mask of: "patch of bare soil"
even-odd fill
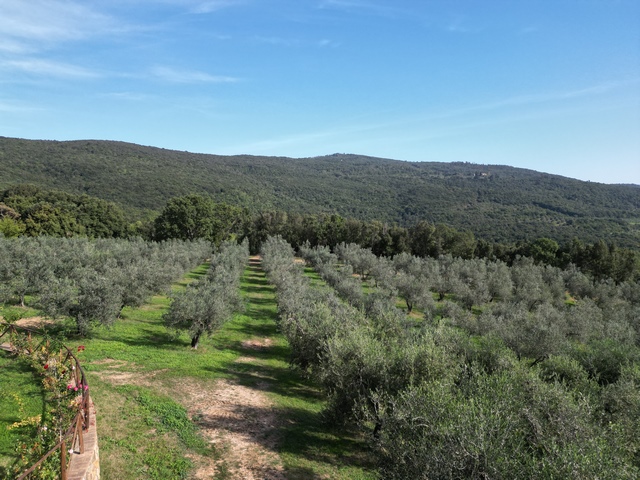
[[[242,480],[281,480],[285,479],[281,462],[275,450],[278,440],[278,418],[264,392],[270,385],[264,381],[253,387],[244,386],[228,380],[219,380],[211,387],[205,388],[201,382],[185,381],[179,387],[186,396],[187,407],[190,415],[198,423],[206,438],[216,446],[221,455],[217,460],[197,458],[192,459],[198,466],[195,476],[198,479],[207,479],[223,472],[227,473],[227,478]]]
[[[249,356],[240,356],[234,361],[237,363],[252,363],[257,361],[257,358]]]
[[[92,363],[96,365],[107,365],[106,369],[92,372],[92,374],[104,381],[116,386],[123,385],[137,385],[147,387],[158,387],[153,378],[160,373],[166,371],[166,369],[143,373],[139,371],[136,365],[125,361],[107,358]],[[160,389],[164,392],[166,389]]]
[[[23,318],[15,322],[17,326],[29,328],[36,330],[44,327],[45,325],[54,323],[52,319],[47,319],[40,316],[35,317]],[[11,343],[7,342],[2,342],[0,345],[0,349],[7,351],[12,351]]]
[[[241,344],[244,348],[255,350],[261,350],[269,347],[273,344],[273,340],[269,338],[265,338],[263,339],[252,339],[243,341]]]
[[[39,316],[34,316],[36,317],[23,318],[16,321],[16,325],[23,327],[32,328],[36,329],[44,327],[46,325],[50,325],[54,323],[54,320],[46,318]]]
[[[116,385],[134,384],[148,386],[149,383],[145,381],[145,379],[135,372],[130,371],[130,362],[107,358],[102,360],[94,362],[93,363],[97,365],[107,365],[108,369],[92,372],[92,373],[103,381]],[[124,371],[119,369],[122,368],[128,368]]]

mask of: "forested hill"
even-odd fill
[[[470,230],[478,237],[502,242],[543,237],[550,237],[562,242],[577,237],[585,241],[614,241],[619,245],[637,248],[640,243],[640,188],[635,185],[609,185],[587,182],[513,167],[462,163],[410,162],[342,154],[300,159],[241,155],[227,156],[188,153],[113,141],[37,141],[0,137],[0,189],[19,183],[28,183],[75,193],[83,193],[119,203],[126,208],[160,210],[171,197],[193,193],[208,193],[218,201],[245,206],[254,211],[275,210],[303,213],[337,213],[344,217],[381,221],[407,226],[422,220]]]

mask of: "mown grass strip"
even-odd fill
[[[372,479],[377,478],[365,440],[359,433],[346,427],[334,427],[326,423],[323,418],[324,398],[317,386],[290,367],[288,361],[290,352],[286,339],[276,330],[277,309],[275,293],[258,264],[254,263],[245,274],[242,285],[247,297],[248,306],[246,314],[238,317],[234,323],[236,328],[266,336],[273,340],[272,346],[260,352],[241,349],[240,354],[257,356],[258,362],[233,365],[238,380],[250,385],[268,378],[273,379],[267,393],[274,403],[282,424],[279,452],[289,479],[329,478],[336,479]],[[319,286],[325,284],[312,269],[307,268],[305,273],[313,278]]]
[[[364,439],[355,432],[327,425],[322,418],[324,401],[319,389],[289,366],[289,346],[276,327],[277,309],[273,287],[268,283],[259,265],[254,263],[246,269],[241,286],[247,309],[211,337],[204,338],[197,350],[192,350],[187,335],[174,336],[167,331],[161,319],[169,304],[167,295],[157,295],[139,309],[126,308],[116,323],[110,328],[99,327],[87,338],[69,338],[65,341],[70,347],[85,346],[79,358],[88,373],[92,397],[96,405],[101,456],[101,472],[103,480],[128,478],[145,479],[179,479],[188,477],[194,466],[192,458],[220,458],[225,454],[205,442],[181,403],[186,397],[174,386],[182,380],[211,387],[218,378],[225,378],[243,385],[262,388],[273,403],[280,424],[276,433],[279,439],[277,450],[281,458],[288,478],[376,479]],[[207,265],[202,265],[174,284],[174,289],[184,288],[186,284],[206,273]],[[269,348],[253,349],[247,346],[246,340],[270,338]],[[215,478],[225,478],[227,474],[224,461],[219,466]],[[251,357],[252,362],[236,362],[240,356]]]

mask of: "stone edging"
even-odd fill
[[[89,427],[87,431],[83,432],[84,453],[80,454],[72,453],[69,466],[67,473],[67,480],[100,480],[100,470],[99,453],[96,420],[95,407],[91,398],[89,396]]]

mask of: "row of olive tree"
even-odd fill
[[[445,308],[438,313],[445,317],[437,324],[408,322],[381,294],[366,295],[363,309],[357,309],[338,300],[331,291],[313,289],[294,262],[292,249],[281,239],[270,239],[262,250],[270,280],[276,285],[281,327],[292,346],[294,363],[319,380],[329,399],[328,412],[334,420],[354,420],[365,429],[373,428],[372,442],[385,478],[634,478],[640,474],[639,450],[640,370],[637,362],[628,361],[621,366],[615,383],[598,383],[579,361],[563,355],[555,355],[537,363],[516,353],[497,334],[477,335],[453,325]],[[446,304],[467,311],[454,302],[455,298],[447,293]],[[324,250],[318,257],[330,258]]]
[[[199,280],[188,285],[185,290],[172,295],[170,308],[163,317],[167,327],[176,332],[187,331],[191,338],[191,347],[197,349],[202,334],[211,334],[219,328],[232,317],[233,313],[241,309],[243,304],[239,291],[239,283],[249,255],[248,242],[246,241],[241,244],[230,242],[224,242],[219,251],[211,259],[211,264],[206,276]]]
[[[306,244],[298,248],[298,253],[307,263],[311,265],[324,281],[332,287],[342,299],[346,301],[356,308],[363,308],[365,297],[360,280],[354,277],[354,269],[349,265],[342,266],[342,268],[338,268],[337,263],[338,260],[336,255],[330,252],[328,247],[317,247],[311,248]]]
[[[436,312],[433,296],[442,301],[437,312],[450,323],[477,335],[494,335],[499,337],[520,357],[527,357],[533,362],[539,362],[555,354],[567,355],[582,364],[587,371],[601,382],[609,383],[617,379],[624,363],[640,358],[640,285],[636,282],[624,282],[618,285],[610,281],[593,282],[574,267],[563,270],[553,267],[536,264],[526,257],[521,257],[510,267],[504,263],[475,259],[467,260],[445,256],[434,259],[401,254],[392,259],[371,257],[371,252],[356,245],[341,245],[335,250],[348,265],[369,264],[368,269],[378,285],[384,285],[406,300],[409,312],[413,304],[420,305],[428,319],[434,318]]]
[[[21,237],[13,239],[0,239],[0,301],[24,304],[27,297],[31,299],[31,304],[49,317],[72,317],[76,323],[78,333],[85,335],[97,324],[110,325],[117,319],[123,307],[140,305],[153,294],[168,289],[172,282],[209,256],[211,248],[209,243],[202,241],[193,242],[171,241],[157,243],[138,240],[129,241],[112,239],[89,240],[85,238]]]

